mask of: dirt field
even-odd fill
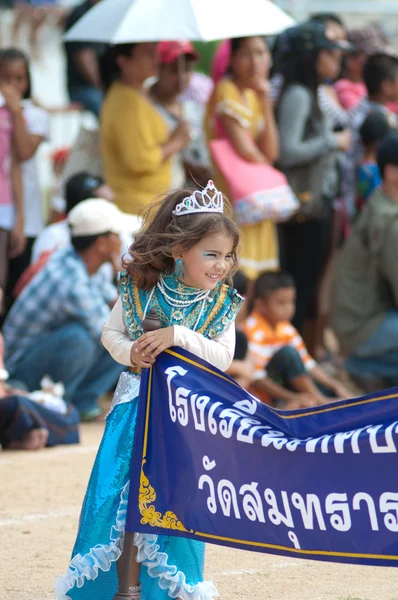
[[[82,426],[82,444],[78,446],[49,449],[36,453],[0,452],[0,600],[48,600],[53,597],[52,589],[55,578],[66,569],[76,530],[78,516],[87,481],[104,425],[98,423]],[[222,600],[398,600],[398,570],[387,568],[356,567],[277,557],[228,549],[209,545],[207,551],[207,576],[216,583]]]

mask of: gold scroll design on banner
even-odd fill
[[[163,515],[157,511],[154,504],[156,500],[156,492],[150,483],[144,472],[144,466],[147,460],[143,459],[142,464],[140,478],[139,501],[139,510],[142,517],[141,522],[142,525],[148,524],[154,527],[159,527],[187,532],[188,531],[177,517],[172,511],[168,511]]]

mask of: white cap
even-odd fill
[[[99,235],[104,234],[109,232],[119,234],[126,232],[134,234],[141,227],[142,221],[139,217],[121,212],[115,204],[106,200],[94,198],[85,200],[79,203],[72,209],[68,215],[68,222],[71,233],[71,237],[82,237]]]

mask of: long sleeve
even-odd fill
[[[207,339],[202,335],[187,328],[182,326],[174,326],[174,345],[180,347],[189,351],[213,365],[222,371],[226,371],[232,362],[234,356],[235,342],[235,324],[231,323],[227,329],[212,340]]]
[[[123,309],[121,300],[119,297],[107,321],[103,327],[101,341],[104,346],[115,360],[121,364],[128,366],[131,366],[131,362],[130,357],[131,349],[134,343],[131,339],[125,326],[123,318]]]
[[[311,98],[310,92],[301,86],[291,86],[284,94],[280,102],[278,114],[278,122],[280,137],[280,157],[279,162],[282,167],[292,167],[306,164],[319,157],[324,155],[330,150],[336,148],[336,144],[335,137],[332,132],[327,130],[309,139],[304,139],[306,124],[313,108]]]
[[[212,340],[207,339],[201,334],[194,332],[183,326],[174,326],[174,345],[187,350],[210,363],[223,371],[227,370],[233,360],[235,344],[235,326],[233,322],[225,331],[217,336]],[[119,297],[104,327],[101,340],[104,346],[115,360],[124,365],[131,366],[130,356],[131,350],[134,343],[130,338],[123,319],[123,310],[121,301]]]

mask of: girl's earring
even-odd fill
[[[183,260],[180,258],[179,257],[176,261],[176,263],[174,275],[176,279],[182,279],[184,276],[184,271]]]

